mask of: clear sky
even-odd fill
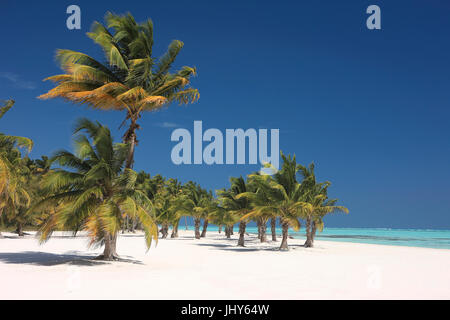
[[[41,101],[35,98],[53,86],[41,79],[60,72],[54,60],[55,49],[64,48],[83,52],[103,60],[102,53],[85,34],[95,19],[101,21],[108,10],[118,13],[131,12],[139,22],[151,17],[155,27],[155,53],[163,53],[172,39],[183,40],[185,46],[175,66],[196,66],[199,74],[191,83],[200,90],[201,101],[187,107],[172,106],[158,113],[147,114],[141,119],[135,169],[177,178],[183,181],[194,180],[213,190],[227,186],[229,177],[247,174],[258,169],[255,165],[174,166],[169,155],[175,143],[170,141],[171,131],[179,127],[192,129],[194,120],[202,120],[204,128],[257,128],[280,128],[280,149],[287,153],[295,153],[300,164],[315,162],[318,179],[332,181],[330,194],[350,209],[350,215],[329,217],[326,221],[328,227],[450,228],[450,125],[450,2],[445,0],[399,1],[230,1],[23,1],[1,0],[0,99],[14,98],[17,104],[0,123],[0,132],[31,137],[36,144],[31,156],[35,158],[62,148],[71,148],[71,128],[78,117],[85,116],[109,125],[118,141],[124,131],[117,130],[125,115],[119,112],[97,112],[59,100]],[[66,7],[71,4],[80,5],[82,14],[82,30],[66,29]],[[365,9],[373,3],[381,7],[382,30],[367,30]]]

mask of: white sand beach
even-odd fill
[[[245,248],[236,247],[237,237],[236,232],[232,240],[225,239],[224,233],[208,232],[207,238],[195,241],[192,231],[180,231],[179,239],[160,239],[158,245],[146,252],[142,234],[131,234],[121,235],[118,241],[118,253],[129,262],[104,262],[92,260],[102,249],[87,250],[87,238],[81,236],[74,238],[58,233],[48,242],[41,246],[31,234],[20,240],[15,234],[4,233],[5,238],[0,240],[0,299],[450,299],[450,250],[317,241],[315,248],[307,249],[302,247],[303,240],[288,239],[291,248],[287,253],[274,250],[280,243],[260,244],[254,235],[249,236]]]

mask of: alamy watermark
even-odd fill
[[[189,130],[182,128],[175,129],[171,135],[171,141],[178,142],[172,149],[171,154],[172,162],[177,165],[204,164],[211,165],[216,164],[220,165],[225,164],[229,165],[234,164],[258,164],[258,160],[261,166],[269,162],[274,168],[279,169],[279,129],[270,129],[270,156],[268,152],[268,129],[261,129],[257,130],[252,128],[246,130],[240,129],[226,129],[225,136],[219,129],[211,128],[203,132],[203,125],[202,121],[194,121],[193,136]],[[203,142],[207,142],[206,146]]]

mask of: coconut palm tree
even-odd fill
[[[247,221],[248,214],[252,209],[252,205],[253,205],[249,199],[245,197],[241,197],[238,195],[254,192],[255,190],[254,186],[250,183],[245,181],[242,176],[238,178],[232,177],[230,179],[230,189],[225,190],[221,190],[218,192],[220,200],[224,208],[232,214],[240,217],[239,230],[239,235],[238,246],[245,246],[245,233]]]
[[[256,174],[249,175],[249,178],[255,186],[257,191],[252,193],[243,193],[238,198],[246,198],[253,203],[253,209],[240,219],[245,219],[256,218],[276,213],[279,217],[282,229],[282,241],[280,246],[280,250],[288,250],[288,233],[289,227],[299,230],[301,225],[299,219],[302,215],[305,204],[305,195],[301,185],[297,180],[297,173],[299,169],[296,162],[296,157],[286,156],[281,151],[281,156],[283,161],[281,170],[277,171],[273,168],[274,172],[273,176]],[[254,194],[259,192],[261,194]]]
[[[220,232],[220,227],[223,226],[225,227],[225,235],[227,239],[231,238],[231,229],[233,225],[239,221],[239,218],[230,211],[223,207],[222,205],[218,204],[214,210],[213,209],[210,215],[209,216],[209,220],[210,218],[211,222],[219,226],[219,234]]]
[[[143,112],[158,110],[175,102],[182,104],[192,103],[199,99],[199,91],[189,86],[190,78],[196,74],[196,68],[184,66],[179,70],[172,72],[172,66],[181,50],[184,44],[178,40],[173,40],[170,44],[166,53],[158,58],[153,56],[153,24],[150,19],[143,23],[137,23],[131,14],[119,15],[107,13],[105,19],[105,25],[98,22],[93,23],[91,32],[87,34],[105,53],[107,64],[102,64],[92,57],[80,52],[69,50],[57,50],[56,58],[65,73],[45,79],[55,82],[57,86],[38,98],[47,99],[60,97],[71,102],[79,104],[85,104],[94,109],[109,110],[120,110],[126,113],[124,123],[129,120],[130,122],[123,138],[125,143],[130,145],[125,168],[132,168],[135,148],[138,141],[136,137],[136,130],[140,128],[138,121]]]
[[[0,217],[3,213],[16,214],[20,206],[28,205],[30,202],[30,197],[26,189],[26,184],[24,180],[23,172],[25,169],[21,151],[24,150],[28,153],[30,152],[33,146],[32,140],[24,137],[12,136],[0,133]],[[15,101],[11,99],[0,103],[0,119],[4,116],[6,112],[14,106]],[[0,233],[0,237],[2,237],[1,232]]]
[[[324,225],[323,219],[327,214],[336,213],[349,213],[349,210],[343,206],[336,205],[338,199],[328,199],[327,193],[328,187],[332,184],[329,182],[322,183],[319,183],[313,186],[308,194],[307,202],[304,206],[304,215],[306,218],[307,224],[306,231],[307,238],[304,247],[313,247],[314,243],[314,239],[317,229],[322,232]]]
[[[75,154],[64,150],[57,152],[53,158],[54,162],[69,169],[55,169],[46,175],[43,182],[43,188],[49,196],[29,209],[43,211],[50,207],[56,208],[39,231],[40,241],[43,242],[49,239],[53,231],[58,229],[73,230],[75,225],[80,225],[82,230],[87,231],[91,245],[104,245],[104,252],[97,259],[110,260],[120,259],[116,252],[116,241],[122,220],[127,215],[139,220],[144,230],[147,247],[150,247],[152,240],[157,240],[158,233],[150,199],[141,191],[136,189],[137,172],[124,167],[128,152],[129,146],[122,143],[114,143],[109,129],[98,122],[94,123],[86,119],[82,119],[77,122],[74,141],[76,149]]]
[[[266,228],[268,220],[273,217],[276,217],[277,213],[275,209],[272,212],[270,209],[273,201],[270,195],[267,191],[267,188],[262,187],[261,183],[266,183],[265,179],[261,179],[261,176],[257,173],[249,176],[248,180],[251,181],[254,186],[256,186],[256,190],[253,192],[245,192],[240,194],[236,197],[237,199],[246,198],[250,201],[252,205],[252,209],[249,213],[244,216],[244,218],[251,218],[256,220],[258,229],[258,237],[260,240],[260,242],[266,242]]]
[[[190,181],[182,187],[182,193],[177,197],[176,204],[173,205],[177,207],[177,213],[180,215],[187,215],[192,216],[194,220],[195,238],[199,239],[201,238],[200,229],[201,219],[205,216],[210,212],[214,211],[213,202],[213,198],[211,193],[204,189],[199,185],[194,182]]]
[[[181,217],[181,210],[179,210],[179,203],[178,198],[182,191],[181,187],[181,183],[176,179],[170,179],[168,180],[153,198],[154,205],[158,223],[161,224],[161,228],[162,238],[167,238],[169,230],[169,226],[172,226],[172,233],[171,238],[175,238],[178,237],[178,227],[179,221]]]
[[[178,238],[178,229],[180,220],[182,216],[178,209],[178,204],[177,199],[182,193],[182,184],[176,179],[170,178],[166,183],[166,188],[168,193],[170,197],[171,205],[171,211],[173,212],[170,223],[172,226],[172,231],[171,238]]]
[[[21,158],[19,153],[17,158],[12,161],[13,166],[9,170],[9,175],[8,184],[5,191],[0,196],[0,212],[4,214],[9,222],[15,224],[17,233],[20,237],[24,236],[23,229],[24,224],[31,221],[31,215],[27,213],[27,208],[31,203],[33,190],[31,182],[31,172],[27,166],[27,162],[28,158]]]
[[[304,246],[307,247],[313,247],[314,237],[318,227],[321,231],[323,228],[323,219],[325,215],[339,212],[348,213],[348,209],[345,207],[336,205],[338,199],[328,199],[327,192],[331,182],[326,181],[321,183],[317,182],[315,174],[315,166],[313,162],[307,167],[298,164],[299,171],[303,177],[302,185],[306,196],[304,206],[303,217],[306,223],[306,240]]]

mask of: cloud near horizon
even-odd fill
[[[35,83],[30,81],[25,81],[20,78],[20,76],[14,73],[8,72],[0,72],[0,78],[6,79],[10,82],[15,86],[19,88],[25,89],[32,90],[36,89],[37,87]]]

